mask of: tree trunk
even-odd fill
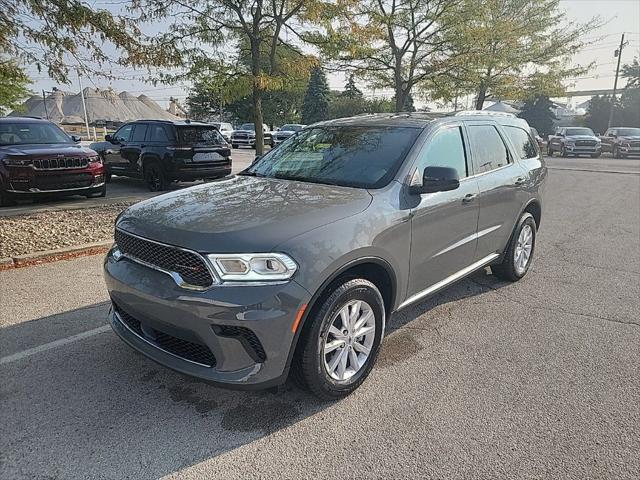
[[[485,101],[487,96],[487,83],[483,80],[480,84],[477,95],[475,105],[475,109],[478,110],[482,110]]]
[[[260,41],[254,38],[251,42],[252,64],[253,87],[252,94],[254,113],[253,117],[255,129],[255,145],[256,155],[262,155],[264,152],[264,136],[263,125],[262,102],[263,89],[260,83],[261,70],[260,59]]]

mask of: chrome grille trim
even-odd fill
[[[113,258],[117,261],[122,258],[126,258],[132,261],[170,276],[179,287],[190,290],[201,291],[205,291],[218,284],[219,282],[210,264],[202,255],[195,251],[160,242],[136,235],[116,227],[115,238],[115,246],[118,253],[113,253]],[[118,244],[118,238],[119,234],[135,238],[139,241],[150,243],[165,248],[195,256],[201,264],[205,267],[209,277],[210,283],[206,285],[199,285],[191,283],[185,279],[181,273],[148,261],[128,252],[124,251],[122,246]]]
[[[87,167],[89,163],[89,159],[86,157],[53,157],[51,158],[35,159],[31,162],[34,168],[40,170],[57,170],[79,168]]]

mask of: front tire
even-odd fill
[[[568,157],[568,154],[564,145],[563,147],[562,145],[560,153],[561,157]]]
[[[366,279],[350,279],[338,286],[322,303],[319,309],[308,319],[301,337],[296,356],[294,376],[315,395],[324,400],[333,400],[345,397],[359,387],[369,374],[375,362],[384,333],[385,321],[384,301],[377,287]]]
[[[533,259],[537,229],[536,223],[534,217],[526,211],[521,217],[515,228],[505,254],[501,263],[491,267],[493,273],[498,277],[502,279],[514,282],[519,280],[525,276],[529,269]]]

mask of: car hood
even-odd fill
[[[81,156],[90,155],[95,155],[95,153],[92,149],[76,144],[57,144],[38,144],[16,145],[0,146],[0,152],[5,155],[18,156],[34,156],[57,155]]]
[[[625,141],[636,141],[640,140],[640,135],[636,135],[632,136],[623,136],[619,137],[620,140]]]
[[[283,242],[310,230],[362,212],[371,204],[372,197],[367,190],[276,179],[241,176],[234,176],[227,179],[172,192],[141,202],[127,209],[118,219],[117,227],[146,238],[203,252],[222,253],[239,253],[268,252]]]
[[[599,140],[599,138],[594,136],[588,135],[571,135],[566,137],[566,138],[572,140]]]

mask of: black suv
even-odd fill
[[[170,182],[176,180],[191,181],[201,179],[210,179],[222,177],[231,173],[231,149],[215,126],[204,123],[183,121],[140,120],[123,125],[112,135],[107,135],[104,142],[95,143],[90,146],[102,157],[107,173],[107,182],[113,174],[140,178],[144,178],[150,191],[159,191],[166,190]]]

